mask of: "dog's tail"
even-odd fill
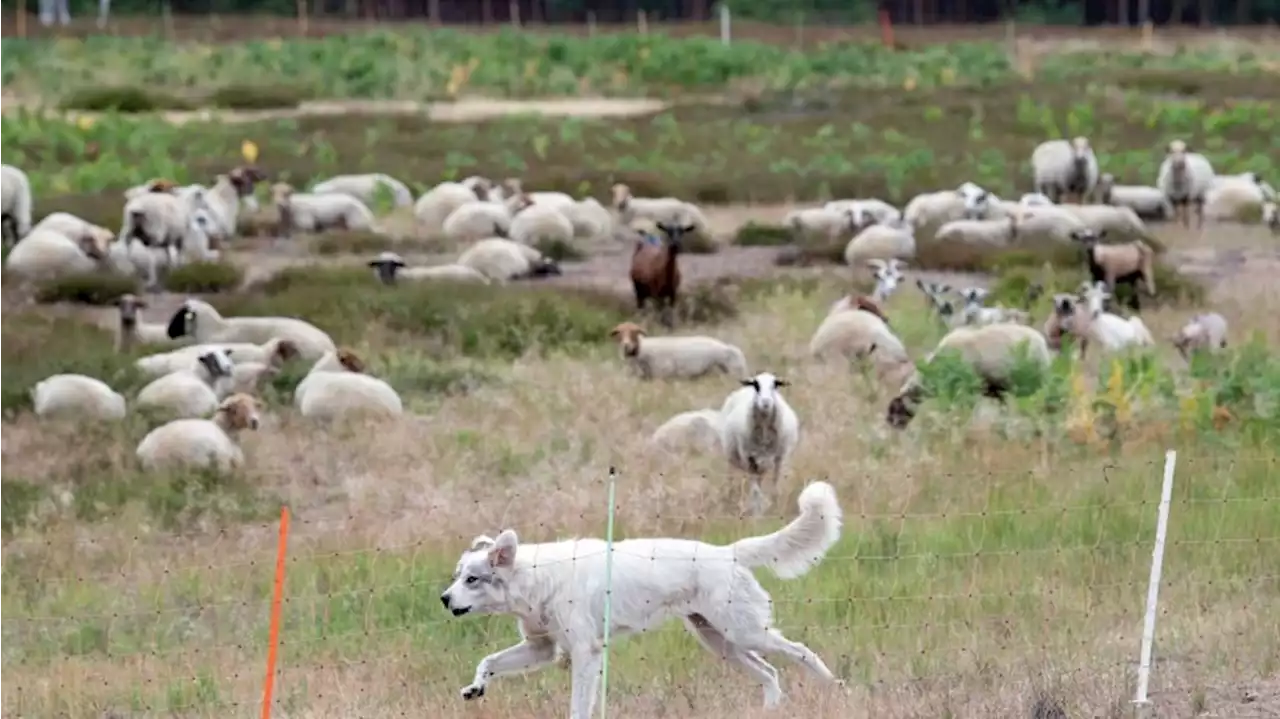
[[[842,513],[833,487],[825,482],[814,482],[804,489],[798,500],[800,515],[785,527],[771,534],[743,539],[731,545],[736,560],[748,567],[769,567],[778,577],[786,579],[801,576],[818,563],[839,538],[842,524]]]

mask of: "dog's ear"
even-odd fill
[[[490,549],[488,558],[491,566],[495,568],[509,568],[513,567],[518,545],[518,537],[513,530],[508,529],[501,532]]]
[[[469,552],[473,552],[478,550],[487,549],[493,546],[495,542],[492,538],[486,535],[480,535],[475,538],[467,551]]]

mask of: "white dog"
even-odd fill
[[[769,566],[781,579],[800,576],[817,564],[841,535],[841,511],[832,485],[819,481],[808,486],[799,497],[800,516],[773,534],[743,539],[724,547],[693,540],[662,538],[624,540],[614,544],[612,634],[616,636],[652,629],[670,617],[683,617],[686,627],[702,644],[763,684],[765,707],[777,706],[783,698],[776,670],[759,655],[768,652],[780,652],[824,680],[837,681],[823,661],[805,645],[786,639],[772,624],[771,598],[749,569]],[[602,662],[606,558],[606,542],[592,538],[522,546],[510,528],[494,538],[479,536],[460,558],[451,584],[440,599],[456,617],[471,613],[516,615],[523,642],[480,660],[472,684],[461,690],[464,700],[483,696],[489,678],[543,667],[556,661],[558,649],[568,653],[572,672],[571,719],[590,719],[594,707]]]

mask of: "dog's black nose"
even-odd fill
[[[447,592],[446,594],[442,594],[440,598],[443,605],[446,609],[450,608],[450,598]]]

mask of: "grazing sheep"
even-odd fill
[[[629,321],[615,327],[609,334],[619,342],[622,357],[634,374],[643,379],[694,379],[716,372],[744,376],[748,373],[745,356],[738,347],[708,336],[683,336],[649,337],[642,327]]]
[[[520,179],[516,178],[508,178],[502,182],[503,193],[505,197],[512,197],[524,195],[531,203],[560,210],[576,204],[575,200],[567,194],[560,192],[537,191],[533,192],[525,192]]]
[[[303,359],[315,359],[336,348],[331,338],[313,325],[300,319],[285,317],[239,317],[225,318],[213,307],[205,302],[193,298],[185,301],[172,317],[168,327],[170,338],[191,337],[197,342],[203,344],[245,343],[257,345],[278,338],[294,341]]]
[[[891,323],[878,302],[872,298],[854,293],[844,296],[831,307],[828,316],[841,312],[855,310],[859,310],[871,313],[880,318],[887,326]]]
[[[1189,208],[1194,205],[1197,217],[1197,228],[1203,228],[1206,197],[1213,184],[1215,173],[1211,164],[1202,154],[1188,152],[1186,143],[1176,139],[1169,144],[1168,153],[1159,168],[1156,185],[1169,199],[1174,209],[1175,220],[1181,221],[1185,228],[1190,226]]]
[[[900,220],[892,220],[885,223],[877,223],[868,226],[856,235],[845,247],[844,260],[849,266],[857,266],[871,260],[912,259],[917,251],[913,226]]]
[[[1227,344],[1228,324],[1223,316],[1215,312],[1197,314],[1182,327],[1171,342],[1184,359],[1188,359],[1194,351],[1203,350],[1213,353],[1226,348]]]
[[[902,211],[890,204],[877,198],[838,200],[827,202],[822,209],[849,214],[855,228],[861,228],[871,224],[884,224],[900,221],[902,217]]]
[[[137,447],[136,453],[142,467],[149,471],[167,468],[212,468],[222,471],[229,471],[243,465],[243,453],[233,440],[239,432],[246,429],[257,430],[260,423],[257,402],[249,395],[237,394],[226,398],[218,405],[213,419],[177,419],[154,429],[146,435]]]
[[[649,441],[652,445],[669,450],[691,445],[697,449],[704,451],[721,451],[722,416],[720,411],[715,409],[701,409],[677,414],[658,427],[652,434]]]
[[[199,356],[196,362],[185,369],[165,375],[151,382],[140,390],[136,402],[136,406],[158,409],[179,417],[202,417],[216,410],[221,399],[232,392],[234,365],[225,350],[218,349]]]
[[[471,202],[489,200],[489,182],[481,178],[469,178],[464,183],[444,182],[437,185],[422,195],[414,205],[414,216],[419,231],[426,238],[434,238],[443,236],[443,226],[448,217],[460,207]]]
[[[18,242],[32,230],[33,201],[28,177],[22,170],[12,165],[5,164],[0,167],[0,229],[3,233],[5,246]]]
[[[571,243],[575,235],[573,224],[564,213],[552,206],[532,204],[527,206],[512,218],[508,235],[512,240],[525,245],[535,245],[541,242],[552,242]],[[526,196],[520,196],[528,201]]]
[[[372,211],[357,199],[346,194],[309,194],[297,193],[287,183],[278,183],[272,187],[273,200],[280,215],[280,233],[283,239],[290,239],[294,231],[317,233],[333,229],[379,232]]]
[[[1108,205],[1062,205],[1060,209],[1073,215],[1087,228],[1097,232],[1104,232],[1113,236],[1143,239],[1150,237],[1147,228],[1134,210],[1128,207]]]
[[[365,415],[395,416],[403,413],[402,400],[393,388],[382,380],[364,373],[365,365],[355,353],[345,348],[328,352],[315,363],[309,373],[297,386],[294,393],[294,402],[304,417],[330,419],[338,416]]]
[[[1270,228],[1273,233],[1280,233],[1280,209],[1275,202],[1264,203],[1262,215],[1262,224]]]
[[[1136,311],[1140,311],[1140,301],[1136,284],[1141,279],[1149,295],[1155,296],[1154,253],[1150,246],[1140,240],[1122,244],[1101,244],[1107,233],[1088,230],[1081,230],[1073,233],[1071,238],[1082,245],[1085,262],[1092,282],[1103,282],[1110,291],[1114,292],[1118,283],[1130,285],[1133,290],[1130,294],[1130,306]]]
[[[1162,190],[1154,186],[1116,185],[1114,175],[1105,172],[1099,179],[1096,189],[1099,204],[1126,207],[1134,211],[1140,219],[1165,220],[1173,216],[1173,205]]]
[[[337,175],[314,185],[310,190],[311,194],[342,194],[352,197],[370,208],[374,205],[380,189],[384,188],[390,192],[395,207],[408,207],[414,203],[412,193],[406,185],[398,179],[382,173],[367,173]]]
[[[684,234],[693,230],[692,226],[658,224],[659,229],[665,238],[649,238],[637,240],[633,254],[630,273],[637,306],[640,311],[644,310],[646,301],[652,298],[662,314],[662,323],[669,328],[674,325],[674,311],[681,282],[681,275],[677,258],[681,250],[681,239]]]
[[[513,216],[530,206],[530,200],[524,195],[516,195],[502,202],[484,201],[472,201],[461,205],[446,218],[442,227],[445,237],[452,242],[460,244],[468,243],[494,236],[509,237]]]
[[[1099,282],[1089,288],[1082,304],[1069,295],[1056,297],[1054,311],[1058,316],[1058,327],[1062,333],[1069,333],[1079,339],[1079,358],[1083,359],[1090,344],[1097,344],[1105,351],[1117,351],[1134,346],[1142,347],[1155,345],[1154,340],[1140,317],[1135,316],[1125,319],[1103,310],[1106,301],[1110,296],[1103,283]]]
[[[623,224],[628,224],[637,219],[646,219],[650,221],[672,227],[676,226],[690,228],[697,231],[704,231],[708,225],[701,211],[697,206],[672,197],[654,198],[635,198],[627,185],[619,183],[612,187],[613,205]]]
[[[1227,176],[1218,175],[1214,179],[1205,197],[1205,215],[1211,219],[1221,221],[1239,221],[1260,211],[1264,204],[1275,199],[1275,193],[1273,188],[1262,180],[1256,173],[1248,172],[1241,175]]]
[[[755,514],[762,514],[767,504],[759,479],[767,473],[771,475],[771,493],[776,493],[785,463],[798,445],[800,428],[798,418],[779,390],[789,384],[767,371],[741,381],[742,386],[729,395],[722,407],[721,444],[731,465],[751,475]]]
[[[1077,137],[1071,140],[1053,140],[1044,142],[1037,146],[1032,154],[1033,179],[1036,190],[1056,203],[1062,202],[1065,196],[1070,195],[1076,202],[1083,203],[1093,192],[1097,183],[1099,173],[1098,162],[1087,138]]]
[[[116,340],[116,349],[120,352],[128,351],[137,345],[175,345],[175,340],[169,337],[167,323],[150,323],[142,321],[139,316],[139,310],[148,308],[148,302],[132,294],[124,294],[115,301],[118,310],[119,318]]]
[[[942,225],[936,232],[935,239],[943,242],[1000,247],[1006,247],[1016,243],[1018,236],[1018,215],[1010,215],[1006,218],[981,220],[967,219],[952,220]]]
[[[1051,362],[1051,354],[1044,336],[1034,328],[1016,324],[1003,323],[988,325],[959,327],[950,331],[939,343],[936,349],[924,360],[931,363],[943,350],[953,350],[959,353],[961,360],[972,367],[984,382],[986,396],[1002,399],[1009,390],[1013,371],[1018,365],[1017,359],[1022,355],[1044,368]],[[912,373],[888,407],[885,420],[892,426],[899,429],[904,428],[911,422],[924,398],[924,386],[919,371]]]
[[[835,241],[840,237],[857,229],[854,223],[854,212],[850,210],[829,209],[825,207],[794,209],[784,216],[782,224],[790,230],[794,239],[800,241],[811,236],[817,236],[829,241]]]
[[[475,243],[460,255],[456,264],[471,268],[495,282],[504,283],[508,281],[558,275],[562,274],[558,265],[553,261],[544,257],[537,249],[510,240],[499,238],[489,238]]]
[[[108,246],[110,238],[96,233],[84,234],[73,240],[61,233],[49,230],[31,231],[15,244],[4,261],[5,270],[17,277],[30,281],[39,281],[111,269]]]
[[[41,418],[54,418],[116,420],[124,419],[126,412],[125,398],[98,379],[78,374],[57,374],[49,377],[37,383],[31,391],[34,413]]]
[[[472,267],[461,264],[449,264],[434,266],[423,266],[408,268],[402,258],[394,252],[383,252],[367,265],[374,269],[379,279],[385,284],[395,284],[399,279],[418,280],[438,280],[485,284],[490,284],[490,278]]]
[[[809,345],[809,354],[816,359],[825,359],[835,355],[850,360],[861,360],[875,352],[874,360],[883,366],[908,360],[906,349],[901,341],[892,331],[881,315],[864,309],[852,309],[831,314],[824,319],[814,334]]]
[[[613,215],[596,198],[588,197],[569,205],[561,206],[556,208],[570,220],[576,238],[592,240],[606,239],[612,237],[615,225]]]

